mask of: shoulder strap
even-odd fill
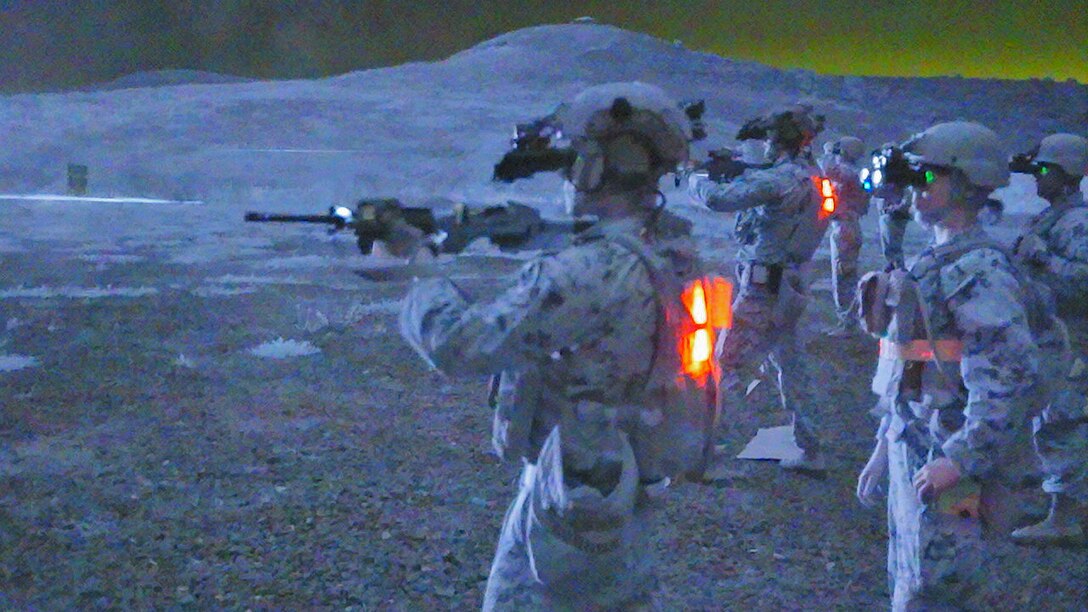
[[[1081,206],[1067,206],[1069,207],[1058,208],[1045,211],[1041,216],[1038,223],[1033,225],[1029,229],[1030,233],[1046,238],[1055,225],[1069,212]]]
[[[660,348],[667,339],[668,329],[668,323],[676,314],[670,311],[675,308],[668,296],[679,295],[680,290],[675,281],[661,269],[645,245],[637,238],[627,234],[617,233],[607,236],[608,240],[618,245],[637,257],[646,270],[654,290],[658,314],[658,323],[655,327],[655,339],[650,368],[650,379],[647,386],[655,382],[655,375],[660,368],[659,363],[662,357]]]
[[[681,326],[688,315],[680,297],[683,290],[676,275],[662,267],[644,243],[629,234],[608,235],[608,239],[635,255],[645,267],[654,288],[659,317],[655,332],[654,353],[652,357],[650,373],[644,390],[650,393],[663,393],[675,399],[680,392],[684,397],[681,404],[698,410],[698,429],[702,432],[698,459],[696,465],[687,467],[688,477],[701,478],[713,456],[715,439],[713,435],[718,418],[717,390],[716,383],[709,384],[706,393],[701,393],[698,405],[692,405],[690,380],[683,389],[677,387],[677,377],[682,368],[674,343],[677,336],[677,326]],[[665,419],[674,418],[680,415],[671,415]],[[661,434],[654,434],[655,439]]]

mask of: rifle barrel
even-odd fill
[[[334,215],[323,215],[277,214],[253,212],[247,212],[245,216],[245,222],[283,222],[306,223],[338,225],[342,220]]]

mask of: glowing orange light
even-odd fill
[[[719,329],[731,328],[732,323],[732,312],[731,308],[733,288],[730,282],[721,277],[712,277],[710,288],[710,324],[712,328]]]
[[[814,182],[818,183],[819,188],[822,199],[822,211],[827,214],[834,213],[837,206],[837,199],[834,190],[833,184],[830,179],[821,177],[814,177]]]
[[[702,281],[696,281],[692,287],[691,314],[693,320],[697,325],[706,326],[708,319],[708,312],[706,296]]]
[[[711,352],[710,331],[704,328],[696,329],[693,337],[692,350],[692,360],[695,362],[708,362],[711,356]]]
[[[715,342],[715,330],[730,326],[732,317],[730,304],[732,293],[732,285],[720,276],[694,280],[685,290],[681,297],[690,318],[684,323],[684,332],[679,346],[684,372],[701,386],[705,385],[709,376],[717,374],[716,365],[713,360],[713,350]]]

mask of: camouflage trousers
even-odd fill
[[[858,282],[858,263],[862,241],[860,218],[855,212],[844,212],[831,220],[830,246],[832,273],[832,287],[835,306],[840,322],[849,323],[857,316],[854,302],[856,289]]]
[[[1064,494],[1082,504],[1088,504],[1088,401],[1080,385],[1072,385],[1062,390],[1051,404],[1033,422],[1033,440],[1037,454],[1041,462],[1044,476],[1043,491],[1053,494]]]
[[[903,268],[905,259],[903,245],[906,229],[911,219],[910,213],[906,210],[891,210],[886,212],[881,211],[879,219],[879,227],[881,251],[886,262],[899,268]]]
[[[738,296],[733,305],[733,326],[718,337],[716,356],[722,368],[721,399],[727,409],[742,405],[745,380],[756,375],[750,369],[765,363],[771,366],[783,408],[791,413],[793,418],[795,442],[803,450],[815,452],[820,448],[819,440],[801,397],[812,388],[808,370],[797,336],[798,321],[803,313],[808,300],[806,272],[803,267],[784,271],[777,294],[765,286],[751,283],[741,283]],[[744,278],[744,273],[738,272],[738,278]]]
[[[649,537],[649,503],[645,493],[633,493],[638,489],[637,470],[627,470],[612,493],[603,498],[559,474],[558,427],[545,443],[537,464],[525,464],[516,498],[506,514],[484,596],[483,611],[561,610],[650,610],[655,586]],[[583,505],[579,499],[590,499],[589,503]]]
[[[1026,565],[1017,561],[1022,553],[1004,537],[1018,513],[1018,500],[1011,489],[996,482],[983,483],[980,488],[980,517],[967,514],[955,503],[959,490],[945,492],[940,500],[927,504],[919,501],[912,481],[918,471],[933,457],[940,456],[939,444],[931,443],[923,429],[896,434],[903,426],[894,426],[889,430],[888,551],[888,575],[893,611],[922,610],[990,610],[1009,593],[1031,581],[1033,577],[1019,575]],[[999,583],[992,578],[998,575],[1003,577]]]
[[[919,503],[912,482],[915,474],[928,461],[928,455],[902,439],[889,441],[888,529],[889,533],[888,560],[889,587],[892,594],[892,611],[961,609],[955,603],[966,601],[975,594],[974,590],[984,578],[980,520],[938,512],[936,505]]]

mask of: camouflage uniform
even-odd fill
[[[858,263],[862,241],[861,218],[867,213],[868,198],[858,179],[860,169],[855,165],[846,161],[839,161],[825,166],[824,174],[833,181],[838,199],[837,207],[831,218],[831,231],[830,235],[833,295],[838,317],[841,323],[850,325],[856,312],[854,305],[855,290],[858,282]]]
[[[1045,260],[1028,262],[1027,269],[1053,290],[1058,300],[1058,310],[1068,325],[1075,352],[1083,357],[1088,333],[1088,309],[1084,306],[1088,296],[1088,208],[1080,191],[1073,191],[1033,218],[1024,234],[1016,243],[1018,248],[1030,237],[1037,237],[1046,247]],[[1052,494],[1065,494],[1081,504],[1088,504],[1088,406],[1085,402],[1085,394],[1088,389],[1088,372],[1074,372],[1052,402],[1035,421],[1035,443],[1046,475],[1043,490]],[[1067,362],[1054,365],[1068,367]],[[1055,376],[1066,374],[1058,371]]]
[[[1012,264],[1002,251],[984,246],[988,238],[977,225],[942,245],[926,248],[908,270],[916,291],[902,293],[882,341],[880,364],[873,382],[883,416],[879,433],[889,441],[889,578],[895,610],[975,608],[985,595],[983,586],[990,578],[988,565],[998,563],[1010,546],[984,537],[984,524],[974,515],[966,516],[956,501],[969,495],[972,484],[978,485],[979,511],[987,526],[1003,536],[1015,513],[1007,488],[1021,476],[1027,441],[1028,396],[1037,382],[1038,351],[1029,328],[1023,295]],[[960,484],[929,505],[919,502],[912,480],[925,463],[942,456],[952,459],[963,471]],[[909,348],[932,349],[949,358],[938,365],[924,354],[912,355]],[[927,318],[932,337],[925,332]]]
[[[799,396],[813,387],[796,337],[797,325],[808,300],[808,265],[826,230],[828,221],[820,214],[820,200],[812,180],[820,172],[806,157],[794,158],[782,157],[769,169],[749,170],[733,181],[720,184],[694,176],[688,187],[692,199],[720,212],[738,212],[735,235],[740,247],[737,258],[738,295],[733,305],[733,326],[719,337],[715,353],[722,367],[722,388],[733,401],[738,401],[742,390],[741,366],[759,363],[769,356],[771,364],[778,370],[776,380],[783,407],[793,413],[795,442],[803,450],[814,453],[819,451],[819,440]]]
[[[580,237],[573,247],[527,264],[515,285],[491,301],[472,304],[448,279],[418,282],[406,299],[401,319],[402,334],[433,364],[448,374],[485,374],[503,371],[496,417],[496,442],[508,455],[521,456],[525,463],[518,494],[506,515],[485,595],[484,610],[563,609],[625,609],[650,602],[655,586],[649,551],[647,492],[668,482],[646,455],[652,443],[666,454],[675,452],[667,435],[649,443],[640,427],[655,420],[642,395],[655,360],[655,340],[661,321],[652,273],[640,256],[612,236],[627,236],[636,241],[641,224],[621,220],[605,222]],[[654,256],[676,258],[690,248],[683,239],[650,243]]]
[[[903,268],[905,261],[903,247],[903,242],[907,226],[911,219],[909,208],[909,200],[902,189],[893,184],[885,183],[876,188],[871,199],[873,204],[879,212],[879,223],[881,250],[883,257],[890,267]]]
[[[1037,236],[1045,243],[1047,252],[1046,260],[1032,270],[1037,276],[1055,291],[1062,314],[1076,313],[1083,317],[1088,313],[1082,305],[1088,293],[1088,224],[1088,206],[1085,202],[1083,194],[1079,190],[1070,193],[1032,219],[1024,235],[1017,242],[1018,247],[1027,236]]]

